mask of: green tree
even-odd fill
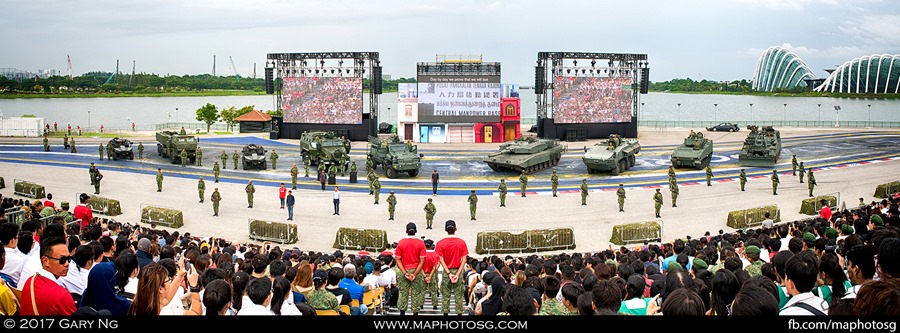
[[[279,110],[281,109],[273,111],[274,110],[267,110],[266,113],[267,114],[271,116],[279,117],[283,117],[283,110]]]
[[[207,124],[207,133],[209,132],[212,124],[216,122],[219,118],[217,107],[208,102],[207,104],[197,110],[196,113],[197,115],[196,120],[201,121]]]
[[[233,131],[233,127],[235,123],[234,119],[254,110],[255,105],[250,105],[238,109],[233,106],[221,110],[220,115],[221,119],[226,123],[230,131]]]

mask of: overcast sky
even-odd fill
[[[570,51],[648,53],[652,82],[680,78],[719,80],[751,79],[760,53],[769,46],[784,45],[795,52],[822,78],[824,71],[852,58],[875,53],[900,54],[900,2],[893,0],[691,0],[607,1],[455,0],[451,1],[343,0],[308,1],[302,0],[203,0],[109,1],[1,0],[0,7],[0,66],[24,70],[57,69],[66,74],[66,54],[71,55],[74,75],[92,71],[113,71],[119,58],[122,72],[130,72],[134,60],[138,71],[174,75],[210,73],[213,55],[217,55],[217,75],[233,75],[228,56],[233,57],[238,74],[250,77],[255,62],[261,78],[267,52],[379,51],[385,73],[397,77],[414,77],[416,61],[435,61],[435,54],[482,54],[485,61],[501,61],[504,82],[532,85],[537,51]]]

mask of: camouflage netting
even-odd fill
[[[183,215],[181,211],[162,207],[152,206],[145,206],[142,208],[141,219],[141,223],[153,223],[172,228],[181,228],[183,225]]]
[[[386,248],[388,244],[386,231],[373,229],[340,228],[336,234],[333,246],[334,248],[341,249],[358,250],[363,245],[367,250],[380,250]]]
[[[774,205],[769,206],[765,206],[741,210],[732,211],[728,213],[726,224],[729,227],[735,229],[743,229],[760,224],[765,218],[765,213],[770,212],[770,218],[775,222],[781,222],[780,213],[780,209]]]
[[[14,185],[14,190],[15,194],[26,197],[36,199],[41,199],[45,197],[45,190],[43,186],[38,184],[29,182],[21,181],[17,181]]]
[[[2,189],[6,187],[5,185],[5,181],[3,177],[0,177],[0,189]]]
[[[298,240],[298,230],[297,225],[284,223],[260,220],[251,220],[249,223],[249,236],[251,239],[265,241],[273,241],[281,243],[296,243]]]
[[[85,205],[90,208],[92,211],[111,216],[122,215],[120,203],[118,200],[96,196],[91,196]]]
[[[832,196],[824,195],[826,196],[819,196],[812,198],[804,199],[801,204],[800,211],[801,214],[810,215],[814,215],[818,214],[819,206],[819,201],[823,199],[827,200],[828,205],[832,207],[837,207],[836,197]]]
[[[875,192],[874,197],[879,198],[886,198],[890,195],[899,191],[900,191],[900,181],[894,181],[889,183],[883,184],[877,186]],[[0,183],[2,183],[2,178],[0,178]]]
[[[504,231],[482,232],[477,233],[476,249],[476,253],[481,254],[518,253],[527,252],[548,251],[575,248],[573,230],[569,228],[561,228],[559,229],[545,229],[527,230],[521,233],[516,234]]]
[[[662,236],[662,229],[660,223],[653,221],[648,222],[642,222],[618,225],[613,226],[612,235],[610,239],[610,243],[618,245],[624,245],[638,242],[659,240]]]

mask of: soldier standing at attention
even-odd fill
[[[471,194],[468,196],[467,200],[469,203],[470,216],[470,220],[476,220],[476,212],[478,199],[475,190],[471,190]]]
[[[71,149],[71,153],[77,153],[77,149],[75,143],[75,139],[73,138],[71,138],[71,143],[70,141]]]
[[[414,315],[417,315],[424,303],[424,276],[421,274],[423,269],[426,257],[426,251],[423,239],[415,237],[417,230],[415,223],[408,223],[406,227],[407,236],[399,241],[394,256],[398,263],[397,267],[399,272],[404,274],[402,277],[398,276],[397,281],[399,292],[397,306],[401,316],[405,315],[407,308],[411,308]]]
[[[813,197],[813,191],[815,186],[817,186],[817,183],[813,173],[813,171],[810,167],[807,172],[808,174],[808,181],[809,197]]]
[[[156,192],[161,192],[162,188],[163,180],[163,174],[161,170],[161,168],[158,168],[156,176],[156,180],[158,188],[158,191]]]
[[[65,135],[64,138],[64,148],[69,148],[69,139],[68,135]]]
[[[373,195],[374,193],[374,182],[377,177],[372,170],[369,170],[368,174],[367,175],[367,179],[369,183],[369,187],[370,191],[369,195]]]
[[[355,176],[358,172],[358,167],[356,161],[353,161],[349,168],[349,173],[354,176],[352,176],[355,180]]]
[[[270,155],[270,158],[272,166],[272,170],[276,170],[276,166],[277,160],[279,156],[277,154],[274,149],[273,149]]]
[[[47,136],[45,135],[43,139],[43,145],[45,153],[50,151],[49,140]]]
[[[139,143],[138,147],[138,151],[139,159],[143,159],[143,157],[144,147],[142,143]]]
[[[432,175],[431,174],[431,179],[433,190],[433,196],[436,196],[439,182],[439,175],[436,170],[435,168]]]
[[[805,169],[803,162],[800,162],[799,167],[799,175],[800,183],[804,183]]]
[[[366,168],[367,172],[373,170],[373,161],[371,156],[367,156],[366,164]]]
[[[107,157],[108,160],[112,160],[114,154],[111,143],[107,143],[106,147]]]
[[[677,198],[679,194],[679,188],[677,184],[678,183],[674,183],[670,185],[670,191],[672,199],[673,204],[672,206],[673,208],[677,207]]]
[[[102,161],[103,160],[104,152],[104,146],[101,142],[99,145],[98,151],[100,160]]]
[[[551,181],[553,197],[557,197],[558,181],[558,176],[556,170],[554,169],[552,174],[551,177]]]
[[[390,191],[389,197],[387,199],[389,216],[389,220],[394,220],[394,214],[397,201],[397,200],[394,194],[394,191]]]
[[[451,293],[455,296],[455,314],[461,315],[464,309],[466,293],[466,285],[465,280],[462,276],[465,269],[465,263],[468,253],[466,242],[455,235],[457,228],[454,220],[449,220],[445,222],[445,230],[448,236],[438,242],[436,246],[435,253],[438,257],[439,263],[443,269],[443,277],[440,284],[442,297],[441,299],[442,305],[441,309],[444,315],[449,314],[450,299]]]
[[[185,128],[183,127],[181,127],[181,129],[179,133],[181,135],[185,135],[187,134]]]
[[[374,195],[375,199],[374,204],[379,204],[379,200],[381,185],[379,178],[376,175],[374,182],[373,181],[372,186],[374,193]]]
[[[239,156],[236,150],[234,150],[232,157],[233,161],[233,165],[235,170],[238,170],[238,162],[240,157]]]
[[[328,169],[328,173],[329,179],[330,179],[334,178],[337,172],[337,169],[335,164],[331,164],[331,165]]]
[[[626,193],[624,188],[624,184],[619,184],[619,188],[617,189],[616,193],[618,197],[619,212],[624,212],[624,204],[626,197]]]
[[[713,173],[711,168],[708,164],[706,167],[706,178],[707,186],[711,186],[711,178],[713,177]]]
[[[214,161],[213,172],[215,179],[215,183],[219,183],[220,167],[217,160],[215,163]]]
[[[94,178],[95,178],[94,182],[95,192],[94,194],[100,194],[100,181],[102,180],[103,176],[99,170],[98,168],[95,172]]]
[[[185,167],[187,163],[188,157],[188,156],[185,149],[182,149],[180,153],[181,167]]]
[[[773,170],[771,178],[772,182],[773,191],[773,195],[778,195],[777,192],[777,188],[780,183],[779,177],[776,170]]]
[[[213,194],[211,195],[211,199],[213,207],[214,212],[214,216],[218,216],[219,208],[219,204],[221,200],[221,196],[219,190],[218,192],[218,188],[215,188]]]
[[[747,181],[746,172],[745,174],[745,169],[741,169],[739,177],[740,183],[741,191],[745,191],[745,185]]]
[[[305,158],[303,159],[305,171],[305,177],[308,178],[309,176],[309,171],[310,163],[309,158]]]
[[[659,188],[657,188],[653,198],[655,206],[655,212],[656,218],[661,218],[660,214],[660,210],[663,204],[663,197],[661,193]]]
[[[436,212],[436,208],[434,204],[433,203],[431,198],[428,198],[428,202],[424,208],[424,210],[426,214],[427,229],[432,229],[432,226],[433,218]]]
[[[676,177],[676,175],[673,166],[670,166],[668,172],[669,179],[669,183],[672,184],[677,182]]]
[[[223,169],[227,169],[227,164],[228,154],[223,150],[221,155],[220,156],[220,157],[222,161],[222,167]]]
[[[798,162],[796,156],[797,155],[792,155],[792,175],[795,176],[796,176],[796,172],[798,167]]]
[[[317,171],[317,173],[324,173],[326,170],[325,165],[324,163],[320,161],[318,164]]]
[[[196,165],[198,166],[202,166],[202,150],[198,147],[196,150]]]
[[[201,203],[205,202],[204,201],[205,183],[202,177],[203,176],[199,177],[198,186],[198,192],[200,200],[198,201]]]
[[[245,188],[245,191],[247,195],[248,207],[252,209],[253,207],[253,198],[255,191],[255,189],[252,183],[252,180],[250,180]]]
[[[97,170],[93,162],[90,165],[89,170],[89,174],[91,182],[91,185],[94,185],[95,181],[94,180],[94,174],[95,174]]]
[[[297,189],[296,186],[298,174],[299,172],[297,168],[296,164],[293,164],[291,169],[290,171],[292,182],[292,190],[296,190]]]
[[[521,197],[526,197],[526,190],[528,181],[528,177],[524,170],[523,170],[519,178],[521,191]]]
[[[580,188],[581,194],[582,205],[586,205],[586,199],[588,195],[588,186],[586,183],[586,179],[584,179],[583,178],[582,183]]]
[[[505,179],[501,179],[499,187],[498,186],[500,201],[500,207],[505,207],[505,203],[507,192],[507,186],[505,182]]]

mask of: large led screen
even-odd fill
[[[282,103],[284,112],[284,122],[291,123],[348,124],[362,124],[362,79],[353,77],[348,78],[340,77],[286,77],[283,81]]]
[[[554,81],[553,100],[553,118],[555,123],[605,123],[628,122],[632,121],[632,86],[633,82],[631,78],[587,77],[573,77],[557,76]]]
[[[418,122],[423,123],[463,123],[498,122],[500,118],[499,114],[501,93],[500,76],[418,76]]]

